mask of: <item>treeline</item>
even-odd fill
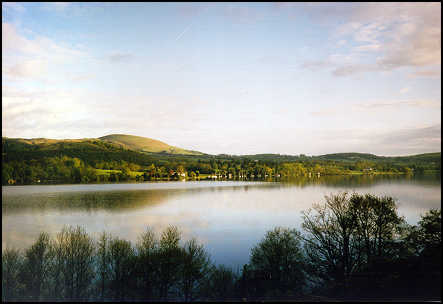
[[[2,184],[4,185],[9,183],[20,184],[30,184],[42,182],[73,183],[85,183],[97,181],[97,177],[96,170],[92,167],[88,165],[83,161],[77,158],[73,158],[66,156],[60,157],[46,157],[38,160],[32,159],[28,161],[14,161],[2,163]]]
[[[163,159],[151,162],[133,163],[122,159],[106,161],[101,159],[85,159],[63,155],[61,156],[47,157],[32,159],[3,161],[2,172],[2,184],[67,183],[77,183],[135,181],[193,179],[207,178],[260,180],[278,178],[284,178],[316,177],[327,175],[342,175],[360,173],[366,174],[389,173],[400,173],[404,174],[421,173],[413,168],[402,166],[396,166],[385,163],[376,163],[359,161],[355,163],[330,161],[308,160],[282,163],[271,161],[250,160],[246,158],[224,159],[211,158],[205,159],[180,158],[167,160]]]
[[[394,174],[419,174],[430,170],[440,172],[440,153],[427,154],[407,157],[381,157],[369,154],[345,153],[311,157],[303,155],[295,156],[272,154],[246,155],[242,156],[228,155],[178,155],[163,153],[143,153],[125,149],[119,146],[98,140],[92,140],[80,142],[63,142],[40,144],[28,144],[17,140],[2,138],[2,184],[26,184],[43,183],[77,183],[134,181],[187,179],[196,179],[205,178],[209,175],[218,179],[257,179],[310,177],[322,175],[369,174],[387,173]]]
[[[203,300],[316,299],[332,300],[337,299],[412,299],[431,300],[440,299],[441,269],[441,210],[431,210],[424,214],[416,226],[407,224],[398,214],[396,204],[391,197],[341,193],[327,197],[323,204],[317,204],[303,213],[302,232],[289,228],[279,227],[267,232],[262,241],[252,248],[249,261],[239,273],[223,265],[215,266],[205,248],[194,239],[182,243],[179,230],[173,226],[167,227],[159,237],[149,228],[140,236],[134,246],[131,242],[103,233],[96,242],[81,228],[66,227],[52,239],[46,233],[42,233],[33,245],[24,251],[5,249],[2,253],[2,297],[3,301],[18,300],[63,300],[88,301],[175,300],[188,301]]]

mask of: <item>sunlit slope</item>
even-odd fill
[[[106,151],[113,150],[118,151],[119,147],[120,146],[109,143],[105,143],[97,139],[86,138],[82,139],[57,139],[35,138],[31,139],[15,138],[10,138],[2,137],[2,150],[15,151],[62,151],[71,149],[82,150],[94,150]]]
[[[27,151],[31,152],[44,151],[59,151],[61,154],[69,151],[94,152],[119,152],[122,148],[126,150],[130,150],[135,152],[154,153],[181,155],[205,155],[200,152],[187,150],[169,145],[160,141],[143,137],[119,134],[114,134],[96,138],[70,139],[58,139],[36,138],[29,139],[19,138],[12,138],[2,137],[2,152],[20,152]]]
[[[120,134],[113,134],[105,136],[98,138],[104,141],[119,145],[127,149],[141,152],[162,153],[176,154],[193,155],[200,155],[204,154],[200,152],[187,150],[169,145],[163,142],[149,138],[137,136]]]

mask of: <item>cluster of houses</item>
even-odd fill
[[[208,176],[208,178],[213,179],[221,179],[219,178],[232,179],[234,176],[230,173],[226,174],[213,174]],[[268,174],[262,175],[260,174],[256,175],[253,174],[249,175],[249,178],[256,178],[254,177],[260,178],[265,177],[263,178],[268,178],[269,176]],[[244,178],[248,178],[247,174],[243,175],[241,174],[237,177],[242,179]],[[280,174],[276,174],[275,177],[280,177]],[[275,176],[270,176],[273,177]]]

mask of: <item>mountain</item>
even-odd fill
[[[203,153],[196,151],[187,150],[169,145],[163,142],[149,138],[137,136],[120,134],[111,134],[99,138],[100,140],[114,144],[119,145],[126,149],[140,152],[161,153],[175,154],[190,155],[203,155]]]
[[[121,148],[137,152],[170,154],[181,155],[203,155],[205,154],[197,151],[186,150],[178,147],[171,146],[160,141],[144,137],[120,134],[113,134],[97,138],[71,139],[56,139],[36,138],[30,139],[2,137],[2,150],[13,151],[63,151],[72,150],[114,152],[121,150]]]
[[[2,152],[15,159],[25,153],[36,156],[39,153],[43,155],[58,155],[65,154],[74,157],[79,153],[113,153],[117,154],[121,153],[122,149],[128,150],[133,153],[133,157],[141,158],[145,159],[148,156],[157,159],[184,158],[196,158],[238,159],[242,158],[260,161],[286,162],[315,160],[324,161],[354,162],[361,161],[368,161],[383,162],[405,164],[413,163],[420,164],[439,164],[441,161],[441,152],[429,153],[406,156],[379,156],[367,153],[338,153],[314,156],[298,155],[265,154],[245,155],[227,155],[223,154],[215,155],[210,155],[196,151],[188,150],[172,146],[160,141],[144,137],[120,134],[112,134],[97,138],[71,139],[63,139],[59,140],[55,139],[37,138],[30,139],[2,137]]]

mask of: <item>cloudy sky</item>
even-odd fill
[[[315,155],[340,152],[361,152],[382,155],[405,155],[441,151],[441,3],[435,3],[326,3],[138,3],[134,4],[54,3],[2,3],[2,136],[28,138],[93,138],[115,133],[128,134],[154,138],[179,147],[210,153],[245,154],[270,153]]]

